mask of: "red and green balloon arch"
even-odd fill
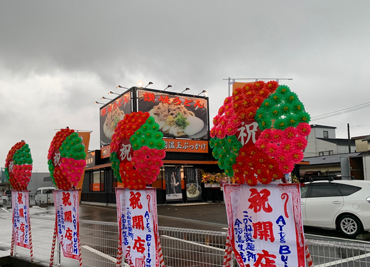
[[[49,171],[54,185],[59,189],[66,191],[76,186],[81,178],[86,164],[86,155],[84,145],[82,144],[82,140],[74,130],[67,127],[66,129],[62,129],[56,133],[50,145],[47,158],[48,160]]]
[[[22,140],[14,145],[10,150],[7,155],[5,165],[5,173],[6,177],[9,181],[10,184],[14,190],[19,191],[27,190],[28,184],[32,175],[32,164],[33,162],[30,149],[28,144],[27,144]]]
[[[280,85],[275,81],[264,82],[259,81],[251,83],[247,83],[242,87],[233,90],[233,95],[226,98],[213,120],[214,125],[210,132],[211,138],[210,145],[213,149],[212,154],[218,161],[218,165],[229,177],[235,177],[235,181],[240,184],[246,184],[253,186],[258,183],[267,184],[274,180],[282,179],[285,174],[292,171],[295,163],[300,162],[303,158],[303,151],[307,144],[306,138],[309,134],[311,129],[309,124],[310,118],[298,96],[285,85]]]
[[[115,129],[110,146],[112,167],[115,176],[122,187],[136,190],[145,189],[146,185],[150,185],[156,180],[163,162],[162,160],[165,156],[165,143],[163,139],[163,133],[159,130],[159,126],[148,112],[139,112],[141,111],[128,114],[118,123]]]

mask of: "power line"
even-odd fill
[[[336,111],[312,117],[311,119],[314,120],[319,120],[329,118],[338,115],[354,111],[370,107],[370,102],[367,102],[365,103],[351,107]]]

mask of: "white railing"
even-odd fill
[[[207,267],[218,267],[222,266],[227,232],[222,232],[166,227],[159,227],[160,238],[166,267],[194,267],[198,266]],[[102,267],[109,266],[116,267],[116,260],[118,236],[117,223],[97,221],[80,220],[80,231],[82,251],[83,266],[97,266]],[[315,267],[334,266],[370,266],[370,244],[353,242],[340,242],[306,239],[307,244]],[[49,217],[41,216],[33,216],[31,219],[34,254],[34,262],[44,266],[49,266],[51,247],[54,225],[54,219]],[[77,261],[64,258],[57,245],[54,261],[54,266],[79,266],[79,262]],[[16,257],[28,261],[30,260],[29,254],[29,250],[24,249],[17,247],[16,252]],[[238,266],[234,260],[233,266]]]

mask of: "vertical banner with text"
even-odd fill
[[[122,253],[126,261],[130,267],[152,267],[162,266],[160,262],[158,226],[157,215],[156,196],[156,192],[155,188],[149,188],[142,190],[135,190],[116,188],[117,214],[117,218],[120,236],[119,237],[119,241],[122,247]]]
[[[25,248],[30,249],[31,245],[30,236],[30,227],[29,204],[29,191],[14,191],[13,189],[12,194],[13,224],[13,228],[14,244],[21,247]]]
[[[246,185],[224,185],[224,197],[226,206],[228,221],[228,237],[237,261],[241,267],[248,266],[263,267],[261,266],[281,267],[286,266],[305,267],[304,239],[300,199],[299,184],[272,184],[264,185],[260,184],[253,187]]]
[[[58,240],[62,247],[64,257],[71,258],[79,261],[80,253],[80,249],[79,245],[80,240],[79,235],[79,190],[74,190],[65,191],[61,190],[54,190],[53,192],[55,209],[57,230],[57,236]]]

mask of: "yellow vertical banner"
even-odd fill
[[[86,156],[88,153],[88,151],[90,139],[90,133],[92,132],[77,132],[79,137],[82,139],[82,144],[84,145],[85,149]],[[85,167],[84,170],[80,179],[77,185],[77,189],[80,189],[79,194],[79,200],[81,200],[81,196],[83,183],[84,179],[85,171]]]

